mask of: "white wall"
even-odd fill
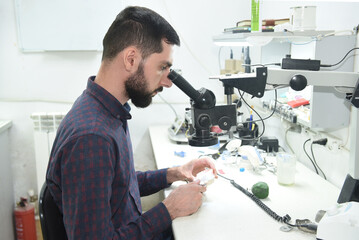
[[[100,64],[101,52],[54,52],[22,53],[18,48],[14,0],[1,0],[0,6],[0,118],[12,120],[13,125],[10,131],[10,151],[14,181],[15,200],[26,194],[27,190],[31,188],[36,190],[35,159],[32,122],[30,118],[31,113],[41,111],[66,111],[70,108],[73,101],[79,96],[86,86],[88,76],[96,74]],[[237,21],[250,18],[250,1],[240,0],[224,0],[220,1],[210,0],[184,0],[180,1],[160,0],[147,1],[143,0],[123,0],[123,6],[132,5],[140,5],[149,7],[158,12],[171,22],[181,36],[182,46],[176,50],[174,68],[182,69],[184,77],[188,79],[196,88],[205,87],[214,91],[219,101],[223,99],[223,90],[219,82],[208,80],[208,75],[219,74],[218,52],[219,48],[212,43],[212,36],[221,33],[223,28],[234,26]],[[133,119],[130,124],[137,166],[142,169],[149,169],[154,167],[153,158],[147,128],[150,124],[169,124],[174,119],[174,115],[169,107],[156,96],[155,104],[147,109],[141,110],[133,108]],[[321,2],[317,4],[318,29],[350,29],[359,22],[359,3],[329,3]],[[264,1],[263,8],[263,18],[281,18],[289,16],[289,7],[303,3],[303,1]],[[162,96],[174,104],[180,115],[188,102],[187,97],[175,87],[163,92]],[[227,49],[223,49],[220,56],[222,60],[229,55]],[[235,57],[241,50],[235,49]],[[313,5],[312,1],[304,4]]]

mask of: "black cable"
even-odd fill
[[[312,163],[317,174],[319,175],[318,169],[317,168],[311,157],[310,157],[305,148],[306,143],[311,140],[310,138],[306,140],[303,144],[303,149],[305,153],[309,159]]]
[[[277,102],[277,91],[275,88],[275,102],[274,107],[272,113],[268,116],[262,119],[264,120],[268,119],[273,116],[274,112],[275,113],[278,100]]]
[[[242,64],[242,66],[249,66],[253,67],[258,66],[262,66],[263,67],[271,65],[280,66],[281,66],[281,63],[269,63],[265,64]]]
[[[329,65],[330,64],[321,64],[320,67],[332,67],[338,65],[342,62],[343,62],[350,52],[354,50],[359,49],[358,47],[354,47],[356,48],[353,48],[346,53],[346,54],[338,63]]]
[[[272,210],[258,198],[247,190],[238,184],[232,179],[227,178],[222,175],[217,173],[217,175],[229,181],[235,187],[250,198],[261,208],[269,215],[277,221],[280,222],[284,223],[292,227],[298,227],[298,225],[294,225],[289,223],[289,222],[291,219],[291,217],[287,214],[284,216],[280,216]]]
[[[263,136],[263,135],[265,131],[265,124],[262,118],[257,111],[248,104],[243,97],[244,92],[242,95],[239,89],[238,90],[239,94],[244,103],[256,113],[260,119],[260,120],[262,123],[263,127],[262,132],[258,137],[248,138],[244,138],[242,139],[249,140],[256,140]]]
[[[315,164],[322,174],[325,180],[327,179],[326,176],[322,170],[317,163],[315,159],[315,158],[313,150],[313,141],[311,144],[311,151],[313,159],[313,160]]]
[[[252,120],[251,122],[257,122],[260,121],[270,119],[268,118],[272,117],[276,110],[277,102],[278,102],[277,99],[277,89],[275,89],[275,102],[273,110],[270,115],[264,118],[262,118],[258,120]],[[248,123],[251,121],[245,121],[247,122],[242,122],[242,124],[247,123]],[[253,110],[248,104],[249,103],[244,102],[250,107],[254,112],[254,108]],[[242,99],[242,96],[241,97]]]
[[[278,148],[282,149],[285,153],[285,150],[282,146],[278,145]]]
[[[277,104],[277,90],[275,90],[275,104],[272,113],[268,116],[264,118],[261,117],[259,113],[246,102],[243,96],[244,92],[242,94],[238,88],[238,90],[239,94],[244,103],[257,114],[260,119],[258,120],[254,120],[250,121],[242,122],[242,124],[252,122],[252,123],[255,122],[261,121],[263,126],[262,132],[259,136],[255,138],[256,137],[250,138],[242,138],[245,140],[256,140],[263,136],[263,135],[265,131],[265,125],[264,120],[266,120],[273,116],[273,115],[275,112]]]

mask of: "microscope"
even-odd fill
[[[204,88],[199,89],[197,92],[183,77],[173,70],[172,69],[167,77],[190,98],[191,109],[191,117],[194,130],[194,134],[189,137],[188,141],[190,146],[210,146],[218,143],[218,139],[210,130],[212,126],[218,125],[223,130],[229,131],[233,126],[235,127],[237,123],[237,112],[235,104],[231,104],[216,106],[216,98],[212,91]]]
[[[232,95],[234,92],[234,88],[242,90],[258,98],[262,97],[264,94],[266,83],[266,72],[267,68],[257,68],[255,75],[249,74],[243,74],[242,78],[230,78],[226,77],[218,79],[223,83],[224,89],[224,93],[227,97],[227,105],[216,106],[216,98],[212,91],[203,88],[196,90],[179,74],[172,69],[167,77],[190,98],[191,109],[191,116],[194,133],[188,139],[190,146],[210,146],[218,143],[218,139],[214,134],[210,132],[211,127],[218,125],[220,129],[227,131],[231,140],[233,137],[231,128],[236,128],[237,124],[237,107],[232,101]]]

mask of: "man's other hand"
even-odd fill
[[[206,192],[206,187],[199,184],[199,180],[187,184],[181,185],[172,191],[167,198],[163,200],[163,203],[166,207],[170,215],[172,220],[178,217],[186,216],[190,215],[194,213],[198,210],[202,203],[203,192]]]

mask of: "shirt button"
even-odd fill
[[[120,119],[120,115],[117,115],[116,118],[119,119]]]

